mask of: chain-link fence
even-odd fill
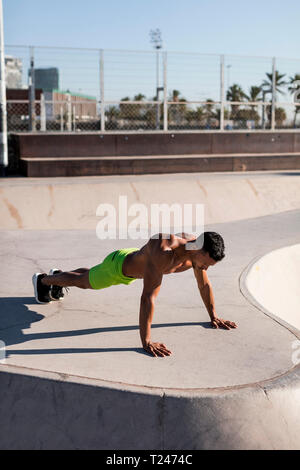
[[[270,58],[167,52],[159,50],[149,51],[128,51],[11,46],[6,46],[7,118],[9,132],[37,131],[41,132],[128,131],[184,131],[277,130],[291,130],[300,128],[300,60]]]

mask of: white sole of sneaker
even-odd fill
[[[36,299],[37,303],[42,304],[47,304],[51,302],[41,302],[38,298],[37,284],[38,276],[43,273],[35,273],[32,277],[32,283],[33,283],[35,299]]]
[[[60,271],[60,270],[56,268],[52,268],[49,272],[49,275],[52,275],[59,271]]]

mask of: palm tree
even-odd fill
[[[226,99],[229,101],[238,102],[242,102],[246,97],[246,95],[242,88],[238,84],[234,84],[227,90]],[[235,104],[236,105],[231,105],[232,110],[231,113],[231,118],[234,119],[237,112],[239,108],[239,105]]]
[[[241,85],[235,84],[233,84],[227,91],[227,95],[226,97],[228,101],[237,101],[235,102],[243,101],[243,100],[246,96],[246,95],[240,86]]]
[[[119,107],[120,111],[120,118],[127,118],[128,112],[128,105],[120,103]],[[126,96],[127,97],[121,98],[121,102],[123,102],[130,101],[130,97]]]
[[[261,96],[262,90],[261,86],[251,86],[249,90],[249,94],[247,96],[246,94],[246,99],[250,102],[258,102],[262,100]],[[245,120],[250,120],[254,121],[256,126],[258,125],[259,121],[259,115],[257,112],[257,106],[251,105],[249,109],[245,110],[244,116],[248,118]]]
[[[245,95],[246,99],[251,102],[261,101],[259,100],[261,100],[260,94],[261,95],[262,90],[261,86],[251,86],[249,90],[249,95]]]
[[[142,117],[144,117],[143,116],[147,110],[145,105],[133,104],[132,104],[130,108],[130,117],[134,119],[138,119]],[[139,93],[133,97],[133,101],[143,101],[145,97],[146,98],[144,94],[140,93]]]
[[[181,93],[179,90],[174,89],[170,94],[169,99],[169,101],[176,102],[186,102],[186,99],[182,97],[180,97]]]
[[[272,95],[273,89],[273,74],[271,73],[266,73],[267,79],[264,80],[261,86],[262,90],[263,89],[264,93],[271,93]],[[280,88],[284,86],[288,83],[283,79],[285,76],[285,74],[280,74],[276,69],[275,74],[275,91],[280,93],[281,95],[283,92]]]
[[[275,120],[276,128],[278,128],[282,127],[284,121],[286,120],[287,116],[285,111],[284,108],[280,107],[276,107],[275,110]],[[271,119],[272,109],[271,105],[267,105],[266,107],[266,111],[268,118],[269,122],[271,122]]]
[[[206,120],[206,125],[209,129],[211,126],[211,120],[213,119],[217,119],[217,115],[215,114],[214,105],[214,100],[208,98],[207,97],[206,102],[203,106],[203,109]]]
[[[145,95],[141,93],[137,93],[139,94],[135,95],[133,100],[136,101],[142,101],[145,97]]]
[[[175,123],[176,127],[179,126],[181,121],[185,116],[187,109],[187,108],[186,104],[170,104],[168,107],[168,111],[170,122],[172,119]],[[185,98],[180,96],[181,92],[179,90],[173,89],[169,96],[169,101],[176,103],[186,103],[186,99]]]
[[[286,120],[287,116],[285,111],[284,108],[280,107],[279,107],[275,109],[275,117],[276,127],[282,127],[283,122]]]
[[[261,86],[263,94],[263,101],[265,101],[265,94],[269,94],[273,95],[273,73],[266,73],[267,78],[263,81]],[[269,101],[276,101],[276,93],[278,92],[283,95],[283,92],[281,88],[287,84],[284,79],[285,75],[286,74],[280,74],[276,69],[275,72],[275,96]],[[265,108],[263,105],[263,116],[262,120],[263,120],[262,126],[264,129],[265,125]],[[266,110],[268,115],[271,116],[267,108]]]
[[[300,96],[299,95],[300,91],[300,74],[295,73],[294,77],[289,77],[289,83],[288,90],[294,97],[294,102],[298,102],[299,104],[299,97],[298,100],[296,95]],[[297,114],[300,110],[300,106],[295,106],[295,110],[293,127],[295,128],[296,126]],[[294,83],[297,82],[299,83]]]
[[[127,96],[121,99],[120,108],[120,113],[122,118],[129,119],[136,119],[140,118],[145,110],[145,106],[140,105],[136,104],[123,104],[123,102],[130,101],[131,101],[130,97]],[[133,97],[132,101],[141,101],[146,97],[141,93],[139,93]]]
[[[207,100],[206,98],[206,102],[203,107],[205,111],[209,114],[211,114],[213,112],[214,102],[212,99],[208,98]]]
[[[117,129],[118,125],[117,121],[119,116],[120,112],[117,106],[109,106],[109,107],[105,113],[106,116],[108,121],[107,124],[107,128],[110,129]]]
[[[203,108],[204,107],[198,106],[195,110],[193,109],[187,109],[186,112],[185,117],[189,124],[191,125],[193,122],[200,123],[204,120],[205,116],[205,112]]]

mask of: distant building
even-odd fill
[[[77,93],[73,93],[69,91],[54,90],[50,92],[43,92],[46,104],[46,120],[58,119],[61,114],[66,115],[67,109],[68,98],[70,99],[71,107],[71,113],[74,118],[78,120],[82,120],[97,119],[98,114],[97,105],[97,99],[93,97],[82,94]]]
[[[41,89],[45,92],[51,92],[54,90],[59,88],[59,72],[58,68],[52,67],[54,68],[36,68],[35,71],[35,88]]]
[[[61,111],[61,105],[66,109],[67,97],[70,96],[70,98],[72,109],[72,114],[75,114],[76,119],[83,120],[87,120],[97,118],[97,100],[95,97],[89,96],[82,94],[69,92],[67,91],[53,90],[52,97],[51,101],[53,102],[53,109],[52,111],[54,116],[58,116]],[[45,96],[46,100],[50,99],[50,97]]]
[[[72,127],[75,131],[75,127],[86,121],[97,120],[98,116],[97,107],[98,105],[96,97],[73,93],[66,91],[54,90],[50,92],[46,92],[39,88],[35,88],[35,113],[37,126],[40,126],[42,115],[45,115],[50,130],[61,130],[61,124],[63,121],[63,129],[67,129],[67,121],[70,117],[72,121]],[[30,89],[6,89],[7,106],[8,131],[17,130],[21,131],[29,129],[30,102]],[[44,114],[41,102],[43,94],[45,107]]]
[[[6,88],[13,89],[21,89],[22,87],[22,60],[18,58],[15,58],[11,56],[6,56],[5,58],[5,62]]]

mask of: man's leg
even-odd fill
[[[92,288],[89,282],[89,268],[79,268],[69,272],[62,272],[57,274],[44,276],[41,280],[42,285],[50,286],[53,285],[61,287],[72,287],[74,286],[83,289],[92,289]]]

